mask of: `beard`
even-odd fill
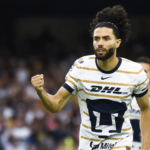
[[[101,60],[106,60],[110,58],[112,55],[113,57],[114,51],[115,53],[115,48],[113,47],[108,49],[103,49],[107,52],[106,53],[104,56],[101,56],[97,54],[97,50],[94,49],[94,52],[96,56],[96,59]]]

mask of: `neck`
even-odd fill
[[[113,56],[106,60],[98,60],[97,58],[97,63],[100,68],[106,71],[109,71],[115,68],[117,65],[119,61],[119,59],[115,56],[117,55],[113,55]]]

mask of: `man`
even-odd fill
[[[139,150],[141,147],[141,136],[139,123],[140,119],[140,109],[136,100],[135,97],[134,97],[132,101],[132,109],[130,113],[130,118],[133,130],[133,144],[132,149],[135,150]],[[150,59],[147,57],[143,57],[145,56],[138,58],[137,61],[138,62],[142,65],[143,68],[146,73],[148,78],[150,79]],[[148,91],[149,98],[149,102],[150,100],[150,83],[149,82],[148,87],[149,93]]]
[[[140,64],[121,58],[116,57],[116,49],[120,46],[121,42],[124,43],[128,41],[130,30],[130,25],[127,18],[127,14],[123,7],[119,5],[112,8],[108,7],[97,13],[96,17],[91,24],[91,31],[93,38],[94,51],[95,55],[85,56],[77,60],[69,71],[66,77],[66,81],[64,84],[55,95],[51,95],[45,92],[43,88],[44,82],[43,75],[37,75],[33,77],[31,81],[44,105],[50,112],[55,113],[61,110],[71,98],[74,94],[78,93],[78,98],[81,116],[81,120],[79,140],[79,146],[78,150],[112,149],[123,150],[130,150],[132,145],[132,130],[129,118],[131,108],[130,106],[133,94],[135,95],[141,110],[141,127],[143,140],[141,150],[148,150],[150,131],[148,131],[150,124],[150,109],[148,103],[148,92],[147,86],[149,81],[143,69]]]

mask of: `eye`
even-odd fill
[[[97,41],[100,39],[97,37],[95,37],[94,40]]]
[[[109,37],[105,37],[105,40],[109,40],[111,38]]]

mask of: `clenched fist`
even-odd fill
[[[31,78],[31,82],[37,92],[39,92],[43,90],[44,82],[44,78],[43,74],[38,75],[34,76]]]

